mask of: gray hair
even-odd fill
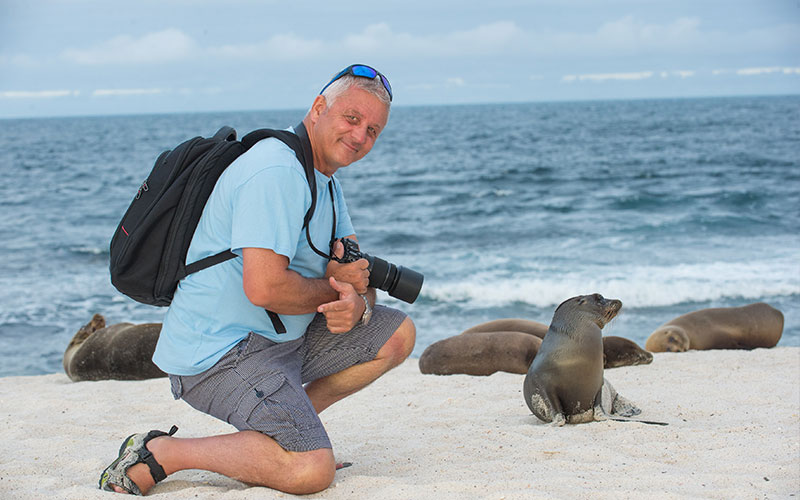
[[[375,96],[389,108],[391,104],[391,99],[379,76],[373,79],[347,74],[329,85],[322,94],[325,98],[328,106],[332,105],[336,99],[346,91],[352,87],[356,87],[366,91]]]

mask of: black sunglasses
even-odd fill
[[[373,79],[379,76],[384,87],[388,93],[391,102],[393,97],[391,86],[387,78],[381,73],[370,66],[358,64],[354,64],[346,68],[333,77],[331,81],[320,91],[320,95],[332,84],[339,79],[348,74],[355,76]]]

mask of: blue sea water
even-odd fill
[[[624,301],[623,311],[605,331],[643,343],[654,329],[675,316],[700,308],[736,306],[764,300],[785,314],[785,329],[779,345],[800,345],[800,96],[396,108],[392,112],[389,125],[367,158],[339,172],[363,251],[425,273],[425,284],[418,302],[408,306],[381,293],[379,298],[410,313],[418,327],[415,357],[429,344],[481,322],[497,318],[520,317],[548,323],[557,304],[571,296],[595,292]],[[160,321],[165,310],[136,303],[118,293],[108,281],[108,243],[121,216],[159,153],[190,137],[210,134],[223,124],[244,132],[264,126],[283,128],[301,121],[304,111],[292,111],[0,120],[0,376],[60,372],[63,351],[76,330],[98,312],[110,323]]]

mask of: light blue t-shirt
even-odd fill
[[[309,247],[303,227],[304,217],[311,204],[311,194],[304,171],[293,150],[277,139],[271,138],[259,142],[232,163],[221,175],[205,207],[187,254],[187,264],[230,248],[238,257],[192,274],[180,282],[165,317],[153,360],[164,372],[177,375],[193,375],[209,369],[228,351],[252,331],[277,342],[291,341],[302,336],[315,313],[279,316],[288,331],[277,334],[266,311],[250,302],[243,289],[243,272],[242,249],[250,247],[270,249],[289,258],[289,268],[307,278],[323,278],[328,262]],[[328,183],[333,181],[336,204],[336,238],[355,234],[339,183],[316,170],[317,202],[309,227],[314,246],[326,254],[329,250],[333,218],[332,204]]]

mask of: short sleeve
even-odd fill
[[[292,259],[296,251],[305,213],[310,204],[310,194],[306,182],[294,168],[277,166],[262,169],[238,186],[232,198],[232,210],[231,247],[235,253],[241,253],[241,249],[250,247],[270,249],[277,253]]]

